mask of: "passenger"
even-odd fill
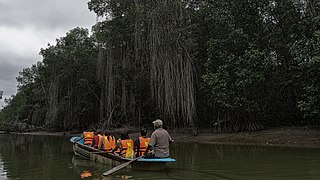
[[[92,146],[93,142],[94,134],[94,132],[88,131],[84,131],[82,135],[82,136],[84,140],[84,144],[87,145]]]
[[[99,143],[102,137],[102,131],[101,130],[97,130],[96,134],[93,139],[93,146],[94,148],[98,148]]]
[[[133,158],[134,156],[133,146],[134,144],[133,140],[129,138],[128,132],[122,132],[121,135],[120,139],[117,140],[117,144],[115,148],[112,152],[116,152],[117,153],[121,156],[127,158]]]
[[[99,143],[98,148],[105,151],[110,152],[116,147],[116,141],[114,136],[112,136],[110,131],[106,130],[106,131],[103,137],[102,137],[100,142]]]
[[[134,143],[136,155],[138,157],[146,154],[145,153],[145,152],[148,146],[148,144],[150,140],[151,139],[147,137],[147,130],[144,128],[143,127],[140,131],[140,136],[136,139]]]
[[[169,144],[173,142],[173,140],[169,134],[166,130],[162,128],[163,124],[163,123],[160,119],[156,119],[158,120],[153,121],[155,131],[152,134],[149,143],[147,150],[146,148],[146,152],[147,152],[152,149],[150,157],[148,153],[147,157],[149,157],[164,158],[169,157]]]

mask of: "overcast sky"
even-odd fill
[[[88,0],[0,0],[0,91],[4,91],[3,97],[0,101],[0,110],[4,104],[4,98],[7,98],[16,93],[17,87],[17,82],[15,78],[17,77],[19,72],[24,68],[30,67],[38,61],[42,61],[42,57],[38,54],[41,48],[46,48],[48,43],[54,45],[57,39],[65,36],[68,31],[76,27],[83,27],[89,29],[90,32],[92,27],[95,23],[96,17],[94,12],[90,12],[87,5]]]

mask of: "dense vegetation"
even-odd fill
[[[162,118],[167,126],[173,128],[189,127],[196,128],[211,128],[218,131],[253,131],[268,127],[291,125],[318,125],[320,116],[320,2],[315,0],[212,0],[187,0],[183,1],[151,0],[147,1],[141,0],[91,0],[88,4],[89,10],[94,11],[103,21],[95,23],[91,36],[86,29],[76,28],[71,30],[55,44],[42,49],[40,53],[43,57],[43,61],[24,69],[17,78],[19,85],[17,94],[10,99],[6,99],[8,105],[0,112],[0,119],[3,129],[11,124],[22,124],[54,130],[64,130],[129,126],[140,126],[151,123],[154,118]]]

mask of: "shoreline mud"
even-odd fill
[[[184,136],[178,135],[175,139],[179,141],[188,141],[208,143],[223,144],[230,144],[253,145],[276,146],[304,147],[309,147],[320,148],[320,127],[283,127],[281,128],[276,128],[253,132],[226,133],[203,133],[198,136]]]
[[[200,133],[196,136],[191,135],[190,130],[183,130],[183,129],[172,131],[168,130],[173,139],[178,142],[193,142],[202,143],[225,144],[254,145],[275,146],[307,147],[311,147],[320,148],[320,127],[282,127],[280,128],[276,128],[252,132],[226,133],[218,133],[210,132],[210,130],[199,130]],[[0,131],[0,134],[19,134],[40,135],[63,136],[69,137],[74,136],[79,136],[82,132],[48,132],[44,131],[20,133]],[[137,132],[133,132],[131,128],[130,136],[133,138],[137,137],[139,133]],[[122,130],[120,129],[115,129],[115,135]],[[152,130],[148,133],[151,134]]]

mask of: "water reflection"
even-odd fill
[[[4,162],[2,161],[1,152],[0,154],[0,179],[7,179],[8,177],[7,178],[7,173],[5,169]]]
[[[120,172],[116,174],[111,176],[105,177],[102,176],[102,173],[112,168],[112,166],[102,164],[90,161],[87,160],[80,157],[74,156],[73,155],[72,160],[73,168],[75,172],[75,173],[80,175],[79,177],[88,179],[101,180],[113,180],[130,179],[134,179],[133,176],[129,175],[134,171],[127,169],[121,170]]]
[[[176,164],[177,169],[192,173],[188,177],[198,178],[203,177],[215,179],[320,179],[320,172],[318,168],[320,160],[319,148],[300,148],[278,147],[254,146],[225,145],[217,144],[184,143],[183,143],[177,143],[172,150],[172,152],[180,162]]]
[[[0,135],[0,152],[2,155],[2,161],[6,164],[6,168],[7,176],[11,179],[57,179],[57,177],[72,178],[66,169],[68,168],[69,157],[72,152],[71,146],[65,143],[65,139],[61,138],[46,136],[22,135],[10,135]]]
[[[318,170],[320,162],[320,149],[314,148],[294,148],[255,146],[226,145],[216,144],[208,144],[189,142],[176,142],[172,144],[170,152],[171,156],[177,159],[177,163],[169,164],[166,171],[157,172],[153,171],[135,171],[128,169],[124,169],[108,177],[101,176],[102,173],[113,167],[93,162],[74,156],[72,150],[72,145],[67,138],[62,137],[44,136],[14,135],[0,135],[0,179],[59,179],[65,179],[69,180],[78,179],[98,180],[105,179],[111,180],[118,179],[187,179],[238,179],[236,180],[249,179],[320,179],[320,171]]]
[[[80,178],[97,179],[102,179],[101,172],[104,168],[104,165],[91,161],[89,161],[80,157],[74,156],[72,158],[72,169],[74,170],[75,174],[79,175]],[[89,177],[91,178],[88,178]]]

